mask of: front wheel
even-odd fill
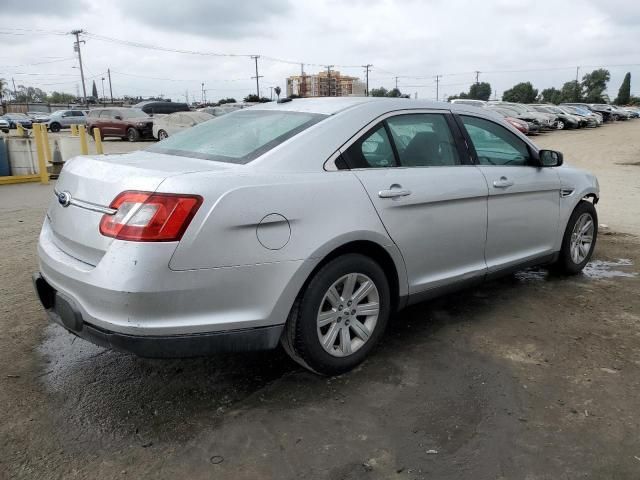
[[[167,132],[163,130],[159,130],[158,133],[158,139],[161,141],[167,138],[168,138],[168,136]]]
[[[352,369],[363,361],[379,340],[385,329],[390,313],[390,290],[388,281],[382,268],[371,258],[358,254],[346,254],[329,262],[318,271],[295,302],[288,319],[281,341],[284,348],[295,361],[314,372],[326,375],[337,375]]]
[[[51,132],[53,132],[55,133],[60,131],[61,130],[61,126],[59,123],[53,122],[55,123],[51,123],[49,128]]]
[[[139,140],[140,136],[140,134],[137,129],[131,127],[127,129],[127,139],[131,142],[135,142]]]
[[[593,204],[589,201],[583,200],[577,205],[572,214],[567,225],[564,235],[561,249],[556,266],[558,270],[562,273],[571,275],[579,273],[585,266],[591,258],[596,242],[598,227],[596,210]]]
[[[562,130],[565,129],[565,123],[562,121],[558,121],[556,125],[556,127],[558,130]]]

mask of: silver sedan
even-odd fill
[[[209,120],[141,151],[124,155],[78,157],[67,162],[61,174],[39,238],[39,271],[34,277],[36,290],[51,319],[76,335],[103,346],[151,357],[172,357],[275,348],[280,342],[296,361],[317,373],[340,374],[361,363],[380,339],[391,314],[407,305],[531,265],[548,264],[569,275],[579,272],[589,260],[596,243],[598,183],[592,174],[565,166],[561,152],[541,150],[493,112],[462,104],[445,104],[404,99],[330,98],[263,104]]]

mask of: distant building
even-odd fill
[[[339,71],[332,71],[329,73],[324,70],[318,73],[309,75],[305,74],[288,77],[286,84],[286,90],[287,96],[296,95],[300,97],[344,96],[365,96],[365,85],[359,78],[350,76],[341,75]]]

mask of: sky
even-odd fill
[[[94,79],[101,97],[103,79],[108,97],[107,69],[111,70],[113,96],[162,96],[178,101],[201,100],[203,82],[207,101],[230,97],[239,99],[256,91],[254,54],[258,56],[261,95],[270,96],[271,87],[280,86],[284,92],[286,76],[300,73],[302,62],[306,73],[314,73],[332,64],[335,70],[364,79],[364,64],[372,64],[369,80],[370,88],[383,86],[390,90],[397,84],[401,91],[425,99],[436,99],[435,75],[439,75],[438,98],[469,90],[479,70],[479,80],[489,82],[497,96],[518,82],[531,81],[538,90],[550,87],[560,88],[564,82],[575,79],[577,65],[580,75],[604,65],[612,73],[608,92],[613,100],[626,72],[632,75],[631,93],[640,96],[640,2],[632,0],[537,0],[421,0],[232,0],[181,0],[175,3],[158,0],[112,0],[101,2],[82,0],[0,0],[0,77],[20,85],[39,87],[46,91],[82,92],[71,30],[82,29],[82,52],[88,96]]]

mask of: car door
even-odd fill
[[[460,120],[466,131],[479,169],[485,177],[489,188],[487,241],[485,253],[489,273],[553,253],[559,233],[560,179],[556,169],[538,166],[533,150],[525,141],[502,125],[491,120],[470,115],[460,115]]]
[[[110,136],[114,135],[114,128],[112,122],[113,111],[109,110],[103,110],[99,112],[99,115],[94,125],[98,127],[102,133],[103,136]]]
[[[459,131],[450,115],[439,112],[418,112],[406,111],[391,115],[370,129],[343,152],[343,161],[352,168],[366,190],[390,236],[400,249],[406,264],[410,294],[415,294],[459,281],[483,276],[486,271],[484,256],[488,191],[485,179],[477,168],[470,163],[468,154],[463,148]]]

